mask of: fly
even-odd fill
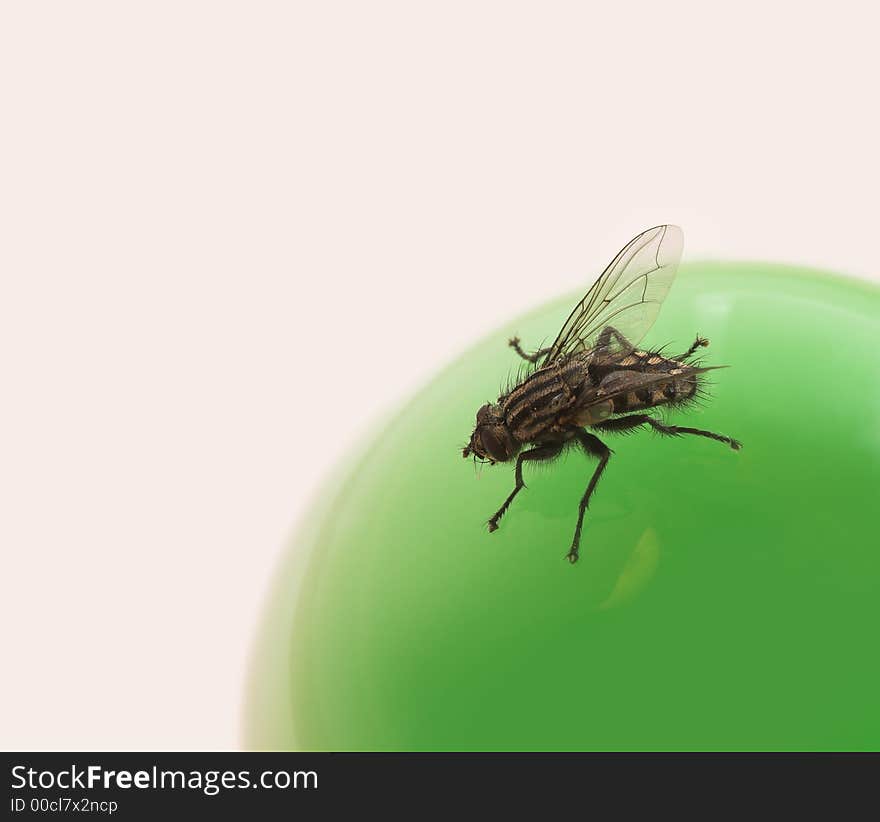
[[[528,355],[515,337],[508,344],[534,367],[522,381],[477,411],[475,428],[462,455],[495,464],[515,459],[515,488],[486,524],[492,533],[524,484],[522,472],[524,462],[553,461],[568,447],[579,446],[598,462],[581,499],[572,544],[566,557],[572,564],[578,560],[584,513],[613,452],[596,434],[627,432],[646,425],[665,436],[693,435],[715,440],[739,451],[742,443],[725,435],[699,429],[665,424],[647,412],[660,406],[683,407],[694,401],[701,393],[702,374],[712,369],[692,360],[697,351],[710,343],[698,335],[688,349],[673,358],[637,346],[654,322],[675,277],[683,246],[683,234],[677,226],[663,225],[649,229],[631,240],[618,254],[574,308],[552,345]]]

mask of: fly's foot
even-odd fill
[[[579,553],[577,549],[573,548],[567,553],[565,558],[572,564],[574,564],[578,561],[579,557]]]
[[[735,439],[730,439],[729,443],[731,448],[736,451],[741,450],[742,446],[741,442]]]
[[[709,340],[699,335],[697,335],[694,341],[687,351],[676,359],[685,360],[690,358],[699,348],[706,347],[709,345]]]
[[[496,531],[498,528],[498,524],[497,519],[498,518],[494,517],[487,522],[487,528],[490,533]]]
[[[532,361],[531,356],[524,351],[521,346],[521,342],[519,336],[515,336],[509,339],[508,344],[520,357],[528,361]]]

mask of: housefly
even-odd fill
[[[674,225],[659,225],[638,235],[621,250],[573,310],[551,346],[527,354],[516,337],[508,343],[530,366],[527,376],[493,402],[483,405],[476,413],[476,426],[462,455],[493,464],[515,460],[515,488],[487,523],[490,532],[497,530],[499,522],[523,486],[523,463],[555,460],[567,447],[578,447],[598,461],[579,504],[577,521],[567,560],[577,562],[584,514],[613,451],[596,434],[627,432],[645,425],[666,436],[693,435],[715,440],[739,451],[742,443],[727,436],[695,428],[666,424],[646,412],[659,407],[683,407],[700,397],[703,374],[710,370],[691,358],[709,342],[699,335],[685,352],[671,358],[656,350],[641,350],[638,345],[655,320],[674,278],[683,248],[683,232]]]

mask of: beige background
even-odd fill
[[[236,748],[242,683],[257,614],[285,537],[322,476],[377,419],[442,364],[501,321],[567,290],[583,287],[634,232],[670,220],[685,227],[687,257],[744,257],[796,261],[877,278],[878,156],[877,21],[869,3],[445,3],[78,2],[4,3],[1,8],[0,351],[2,366],[0,457],[3,667],[0,730],[3,748]]]

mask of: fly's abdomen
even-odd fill
[[[668,381],[661,381],[646,387],[619,394],[613,398],[613,405],[614,413],[618,414],[646,409],[664,405],[680,405],[686,403],[694,398],[698,390],[698,374],[692,372],[688,374],[682,372],[687,369],[673,368],[668,373],[669,377]]]

